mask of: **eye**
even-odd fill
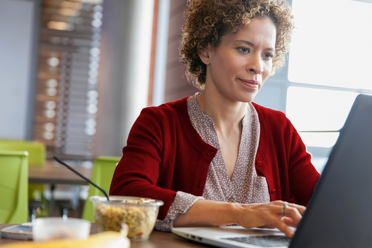
[[[270,60],[274,57],[273,53],[269,52],[265,52],[267,53],[263,53],[265,54],[263,55],[265,60]]]
[[[241,53],[245,54],[249,54],[251,50],[250,48],[246,47],[237,47],[237,50]]]

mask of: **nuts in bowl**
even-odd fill
[[[98,225],[99,231],[121,231],[123,223],[128,226],[128,236],[130,239],[141,240],[147,240],[153,229],[157,218],[159,207],[164,203],[161,201],[148,198],[120,196],[110,196],[110,202],[103,196],[93,196],[89,198],[93,203],[95,215],[95,221]]]

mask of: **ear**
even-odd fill
[[[206,65],[208,65],[210,62],[210,45],[206,46],[208,47],[203,47],[198,49],[198,54],[202,62]]]

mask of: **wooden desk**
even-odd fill
[[[29,166],[29,183],[36,184],[60,184],[81,185],[86,185],[87,182],[62,165],[60,165],[56,162],[49,160],[47,160],[44,166]],[[75,166],[74,169],[75,169],[88,178],[90,178],[91,174],[91,168],[85,168],[81,166]]]
[[[195,243],[189,241],[181,238],[172,233],[153,231],[150,236],[149,240],[145,241],[131,241],[131,248],[168,248],[166,247],[173,248],[201,248],[206,246]],[[0,239],[0,246],[17,242],[20,240]],[[0,224],[0,229],[10,225],[4,224]],[[95,227],[93,224],[92,228],[91,233],[95,233]]]

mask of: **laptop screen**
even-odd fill
[[[336,143],[315,189],[306,211],[291,242],[290,247],[354,247],[372,247],[372,134],[372,96],[364,95],[359,95],[356,99],[343,128]]]

